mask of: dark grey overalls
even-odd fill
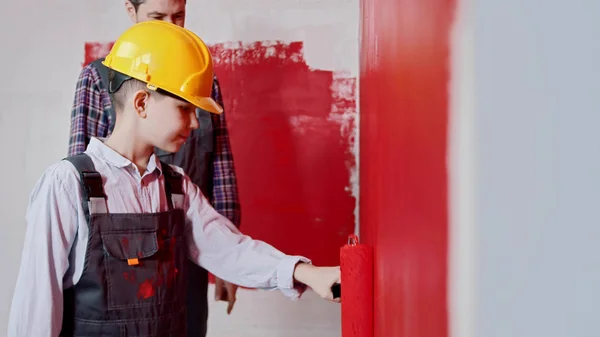
[[[182,177],[166,164],[162,165],[169,210],[155,213],[108,213],[102,178],[95,170],[92,160],[83,153],[78,155],[66,158],[76,167],[80,174],[83,199],[82,204],[89,226],[89,233],[84,268],[80,279],[76,285],[64,291],[63,327],[60,336],[65,337],[83,336],[96,337],[180,337],[186,335],[186,312],[185,308],[186,288],[189,274],[188,251],[185,238],[185,215],[183,209]]]
[[[177,153],[171,154],[156,148],[155,152],[161,161],[181,167],[190,178],[192,182],[199,186],[204,195],[210,198],[213,194],[213,159],[214,139],[212,119],[209,112],[197,109],[199,127],[193,131],[190,137]],[[208,287],[208,272],[187,259],[187,289],[186,300],[188,337],[205,337],[207,328],[208,312],[208,301],[207,297]],[[107,88],[108,79],[107,68],[100,63],[103,59],[92,62],[102,76],[102,84]],[[111,118],[113,122],[109,128],[111,133],[114,126],[115,116],[114,110],[111,109]]]

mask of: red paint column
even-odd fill
[[[360,206],[361,240],[374,247],[374,310],[375,337],[444,337],[448,335],[447,309],[447,256],[448,242],[447,171],[446,165],[447,143],[449,64],[449,36],[454,7],[454,1],[428,0],[362,0],[362,30],[360,90],[360,179],[361,189]]]

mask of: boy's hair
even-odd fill
[[[139,90],[144,90],[148,93],[150,97],[154,97],[154,99],[160,99],[164,97],[164,95],[158,92],[147,89],[147,84],[143,82],[125,75],[118,73],[111,69],[108,70],[109,86],[109,90],[114,106],[114,110],[118,113],[122,113],[129,95]]]

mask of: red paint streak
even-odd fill
[[[128,250],[129,246],[129,241],[127,237],[123,237],[121,241],[122,243],[122,245],[124,250]]]
[[[156,276],[141,283],[138,288],[138,298],[145,299],[155,296],[156,291],[165,286],[168,288],[174,287],[173,286],[179,270],[174,265],[175,257],[176,238],[162,238],[158,242],[158,251],[157,255],[158,261],[156,268]],[[131,272],[124,272],[123,275],[124,279],[135,284],[136,277],[135,270]],[[164,250],[165,240],[169,240],[168,249]],[[166,235],[166,229],[161,232]],[[133,268],[141,267],[138,265]]]
[[[447,180],[447,141],[449,65],[449,36],[455,1],[432,1],[362,0],[361,78],[360,169],[361,192],[360,205],[362,241],[374,247],[374,335],[402,337],[448,337],[447,296],[447,251],[448,247]]]
[[[157,277],[154,284],[157,287],[161,287],[166,284],[166,288],[171,288],[175,281],[177,274],[177,270],[174,263],[175,257],[175,248],[177,244],[177,238],[171,238],[167,240],[169,240],[168,251],[164,252],[164,258],[162,258],[160,263],[158,264]],[[159,240],[159,251],[163,252],[164,241]],[[163,230],[164,235],[166,235],[166,230]]]
[[[177,276],[177,271],[179,271],[175,267],[174,260],[175,262],[175,248],[177,245],[177,238],[172,238],[171,241],[169,248],[169,254],[168,256],[169,260],[166,273],[167,275],[167,287],[170,288],[173,286]]]
[[[135,272],[124,272],[123,275],[124,279],[130,282],[135,284],[136,282],[136,276]]]
[[[300,254],[311,258],[317,264],[338,265],[340,248],[354,228],[355,199],[350,192],[350,169],[356,165],[351,149],[356,113],[356,84],[354,78],[346,78],[330,71],[310,69],[304,59],[302,41],[286,44],[278,42],[257,42],[248,44],[236,43],[217,44],[210,47],[214,57],[215,70],[221,85],[235,163],[242,209],[242,230],[252,237],[266,241],[289,254]],[[97,43],[87,43],[86,50],[94,53],[85,57],[86,64],[99,56]]]
[[[141,299],[147,299],[155,295],[155,289],[151,280],[146,280],[146,281],[142,283],[139,287],[138,292],[138,298]]]

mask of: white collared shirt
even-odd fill
[[[81,202],[81,188],[79,174],[69,161],[60,161],[47,169],[37,183],[30,197],[26,215],[27,226],[21,263],[9,318],[8,337],[57,337],[61,329],[63,310],[63,290],[77,283],[82,273],[88,236],[88,226]],[[243,235],[231,222],[213,209],[198,187],[184,173],[183,190],[185,194],[184,209],[189,233],[188,248],[191,259],[218,277],[233,283],[250,288],[279,289],[287,296],[293,299],[298,299],[304,288],[294,288],[293,271],[298,261],[311,262],[306,258],[286,255],[268,244]],[[153,154],[150,158],[146,171],[142,176],[134,164],[104,144],[100,139],[92,138],[86,151],[103,179],[109,213],[145,213],[167,211],[168,207],[160,161]],[[182,168],[171,166],[178,172],[183,174]]]

